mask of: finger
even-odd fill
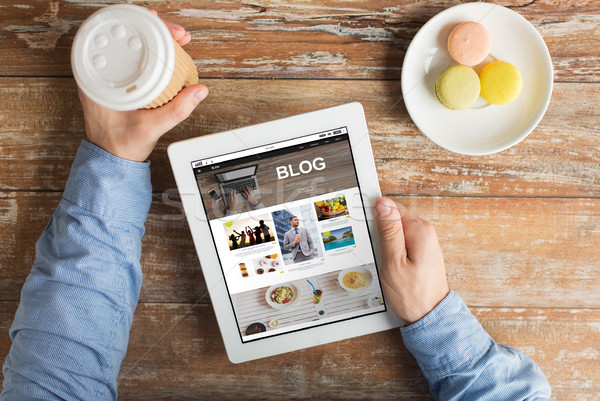
[[[407,213],[402,220],[404,228],[405,244],[408,257],[411,261],[416,262],[425,259],[429,251],[429,246],[432,238],[437,238],[433,226],[427,221],[413,214]]]
[[[153,111],[151,123],[155,124],[156,128],[159,133],[159,137],[187,118],[196,107],[208,94],[208,89],[205,85],[197,84],[185,88],[168,103]]]
[[[191,35],[190,33],[186,31],[184,37],[178,40],[177,41],[178,44],[182,46],[183,46],[190,42],[191,40]]]
[[[156,11],[153,9],[147,9],[155,15],[158,15],[157,11]]]
[[[185,38],[186,33],[185,29],[181,26],[177,24],[172,23],[168,21],[163,20],[169,30],[170,33],[174,40],[179,41]]]
[[[375,204],[376,217],[379,234],[379,239],[382,246],[384,257],[401,257],[406,255],[405,243],[401,211],[393,200],[383,197],[378,199]],[[405,214],[406,208],[402,207]]]

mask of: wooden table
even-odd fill
[[[185,122],[163,137],[152,156],[154,196],[143,244],[144,283],[119,381],[121,400],[246,399],[316,398],[321,399],[430,399],[426,382],[396,329],[241,365],[232,365],[227,359],[166,156],[166,146],[173,141],[247,125],[356,100],[365,106],[382,192],[412,208],[435,224],[445,255],[450,286],[460,293],[482,324],[497,341],[522,350],[539,363],[553,387],[553,400],[591,400],[600,398],[600,161],[600,2],[593,0],[515,0],[493,1],[519,12],[539,30],[549,47],[555,70],[555,85],[549,109],[536,130],[519,145],[496,155],[476,157],[459,156],[436,146],[416,129],[405,109],[400,90],[401,67],[406,48],[418,29],[433,15],[462,1],[259,1],[252,3],[172,0],[148,3],[161,14],[191,31],[193,39],[187,47],[212,93]],[[69,63],[69,49],[78,25],[99,6],[89,1],[0,0],[0,356],[3,360],[10,347],[8,330],[19,301],[20,289],[33,263],[35,242],[58,203],[85,127]]]

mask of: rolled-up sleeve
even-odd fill
[[[119,369],[127,348],[129,333],[142,282],[141,263],[141,239],[144,233],[144,225],[151,202],[151,191],[149,163],[138,163],[118,158],[84,140],[78,151],[61,201],[36,245],[36,258],[31,271],[22,289],[20,303],[10,330],[10,337],[13,342],[3,368],[4,379],[1,400],[63,399],[68,400],[111,400],[117,397],[116,383]]]

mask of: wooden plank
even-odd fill
[[[450,286],[462,294],[469,305],[488,306],[512,306],[549,307],[556,306],[559,298],[561,307],[600,307],[600,283],[595,277],[600,256],[600,249],[596,245],[600,239],[600,221],[597,211],[598,199],[472,198],[409,197],[396,199],[435,225],[444,254]]]
[[[203,1],[176,0],[167,2],[137,3],[148,4],[164,16],[186,27],[193,35],[192,42],[187,47],[204,77],[272,77],[399,79],[405,51],[419,28],[436,13],[463,1],[366,1],[349,3],[342,0],[323,2],[312,1],[294,2],[278,0],[241,3],[228,0]],[[0,23],[0,46],[3,56],[0,75],[15,75],[70,76],[69,52],[72,41],[78,27],[84,19],[99,7],[98,3],[84,0],[60,1],[32,0],[6,1],[0,2],[3,17]],[[491,2],[512,8],[532,23],[544,37],[552,56],[557,81],[599,81],[600,62],[597,50],[600,7],[596,1],[508,0]]]
[[[414,360],[404,347],[398,331],[392,330],[238,365],[231,364],[227,359],[212,308],[208,305],[156,304],[140,304],[136,311],[127,355],[122,366],[119,381],[120,399],[178,400],[199,397],[210,399],[263,399],[267,400],[311,398],[332,399],[390,399],[431,400],[427,385]],[[557,309],[471,308],[472,312],[497,342],[519,349],[535,360],[547,376],[553,391],[552,400],[593,400],[600,396],[600,361],[598,357],[600,337],[600,311],[596,309]],[[17,306],[16,302],[0,302],[0,357],[3,361],[10,347],[7,331]]]
[[[454,154],[437,146],[418,131],[408,115],[401,99],[399,81],[347,81],[295,80],[288,81],[246,80],[205,80],[212,93],[197,109],[188,120],[164,136],[151,156],[154,187],[156,191],[174,189],[175,185],[165,148],[171,142],[209,133],[217,132],[356,100],[362,102],[367,118],[382,191],[393,194],[528,196],[563,196],[596,197],[600,192],[600,181],[597,163],[600,111],[597,106],[600,95],[600,84],[557,84],[547,114],[533,133],[518,145],[499,154],[475,157]],[[83,117],[73,81],[66,78],[0,78],[0,190],[25,189],[62,190],[77,148],[84,133]]]
[[[469,304],[481,306],[532,307],[555,307],[559,298],[561,306],[572,308],[600,306],[600,270],[597,265],[600,258],[600,228],[600,199],[471,198],[465,197],[405,197],[397,199],[435,224],[444,253],[451,287],[459,291]],[[155,195],[146,226],[142,260],[144,282],[140,298],[142,302],[160,302],[209,303],[206,289],[189,231],[177,198],[173,197],[165,204],[160,193]],[[34,244],[59,201],[60,193],[0,193],[0,267],[0,292],[3,300],[18,301],[22,284],[31,267],[34,256]]]

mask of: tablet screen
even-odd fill
[[[221,269],[233,308],[242,342],[246,342],[385,311],[379,277],[346,127],[337,128],[263,146],[191,162],[193,168],[220,263],[215,269]]]

